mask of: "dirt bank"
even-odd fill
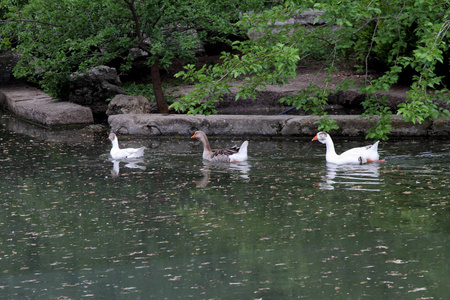
[[[223,101],[216,105],[219,114],[248,114],[252,115],[259,114],[267,115],[283,113],[293,107],[279,102],[280,98],[295,94],[299,90],[307,88],[311,82],[319,86],[325,86],[325,79],[328,75],[325,71],[322,64],[315,62],[311,62],[299,67],[296,78],[291,79],[289,84],[281,86],[276,85],[272,86],[267,86],[264,91],[260,91],[256,99],[241,99],[235,102],[235,94],[231,94],[225,95]],[[339,83],[346,79],[355,82],[355,87],[346,91],[342,91],[329,96],[329,104],[326,108],[329,114],[339,115],[352,114],[361,114],[363,110],[361,103],[364,99],[364,94],[357,92],[357,89],[364,84],[365,76],[357,73],[354,69],[348,66],[342,65],[339,71],[333,74],[331,82],[327,83],[327,87],[333,89],[337,87]],[[409,88],[404,86],[395,86],[387,93],[380,93],[380,95],[386,95],[391,109],[395,112],[398,104],[406,100]],[[189,85],[181,85],[169,89],[168,92],[174,97],[178,97],[187,93],[194,88]],[[305,112],[294,109],[287,112],[291,114],[301,115]],[[369,71],[368,76],[376,77],[380,75]],[[232,85],[236,86],[243,83],[243,81],[237,81]],[[238,90],[232,89],[233,93]]]

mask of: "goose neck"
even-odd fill
[[[208,138],[204,135],[200,135],[199,138],[203,145],[203,158],[207,158],[207,157],[212,155],[212,150],[210,146],[210,144]]]
[[[334,157],[338,155],[336,154],[334,144],[331,138],[327,138],[325,143],[326,145],[326,156],[328,157],[332,156]]]
[[[116,138],[112,140],[111,140],[113,148],[117,148],[118,149],[119,148],[118,139]]]

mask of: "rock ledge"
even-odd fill
[[[112,132],[124,135],[157,136],[176,135],[191,135],[197,130],[202,130],[208,135],[231,136],[314,136],[317,131],[317,125],[313,123],[320,117],[312,116],[272,115],[273,116],[257,115],[214,115],[206,116],[150,114],[121,114],[109,116],[108,121]],[[400,116],[392,116],[392,130],[390,136],[408,137],[419,136],[450,136],[450,118],[444,118],[421,124],[415,124],[403,121]],[[337,115],[329,117],[335,120],[340,129],[333,131],[333,135],[352,136],[365,136],[374,121],[368,118],[362,118],[358,115]]]
[[[79,124],[88,124],[94,122],[93,115],[91,109],[74,103],[60,101],[51,97],[47,94],[36,88],[23,85],[18,86],[12,86],[0,87],[0,105],[6,108],[19,117],[30,121],[49,126]]]

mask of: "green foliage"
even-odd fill
[[[172,108],[190,113],[215,113],[214,102],[219,101],[222,94],[230,92],[234,80],[243,79],[245,83],[235,87],[238,89],[237,98],[243,97],[254,98],[256,89],[262,89],[269,84],[285,84],[295,76],[296,65],[306,58],[326,60],[326,65],[331,75],[336,69],[334,62],[340,58],[355,59],[357,67],[365,76],[365,84],[359,90],[369,95],[363,104],[365,111],[362,116],[368,116],[376,120],[367,137],[385,139],[391,129],[390,117],[393,113],[387,105],[386,100],[378,96],[380,91],[389,91],[392,86],[398,83],[400,78],[409,74],[412,83],[407,102],[399,105],[397,113],[403,116],[406,121],[421,122],[443,116],[448,116],[449,112],[441,107],[440,103],[449,103],[448,91],[440,75],[436,74],[436,64],[443,64],[448,59],[449,19],[449,4],[438,0],[427,0],[408,2],[400,0],[388,1],[374,0],[352,1],[330,0],[309,1],[286,1],[283,5],[258,13],[244,14],[238,25],[261,36],[246,42],[235,44],[235,48],[241,55],[223,55],[224,62],[220,65],[204,67],[198,70],[191,66],[177,75],[197,85],[194,91],[171,106]],[[328,76],[324,83],[311,84],[296,95],[282,100],[317,115],[326,116],[319,124],[319,129],[332,130],[336,125],[330,122],[324,109],[329,94],[334,91],[327,88]],[[321,11],[316,20],[323,19],[328,25],[313,28],[289,23],[275,29],[271,24],[284,21],[306,9],[317,9]],[[368,71],[370,66],[381,61],[385,71],[384,75],[378,78],[371,78]],[[344,90],[349,88],[348,83],[342,82],[338,88]]]
[[[40,83],[44,89],[54,95],[62,94],[61,88],[68,82],[70,74],[75,71],[83,72],[90,67],[103,64],[113,59],[136,43],[136,39],[131,35],[124,34],[128,31],[126,19],[129,14],[125,8],[119,5],[112,5],[115,1],[104,1],[104,2],[84,0],[71,1],[65,0],[50,1],[40,0],[31,0],[28,4],[16,11],[12,11],[7,17],[12,20],[21,20],[8,23],[10,30],[16,34],[17,45],[14,50],[21,53],[21,59],[14,70],[14,76],[19,77],[25,77]]]
[[[442,116],[450,116],[450,112],[439,105],[440,104],[433,99],[448,99],[449,96],[448,93],[441,91],[433,91],[428,93],[413,86],[413,88],[407,93],[409,94],[407,102],[399,104],[398,114],[401,114],[405,120],[413,123],[417,123],[421,124],[422,122],[431,120],[432,119],[436,119]]]
[[[150,101],[154,101],[155,95],[154,97],[154,92],[152,86],[148,84],[138,84],[134,82],[129,82],[131,83],[126,83],[122,86],[123,90],[128,94],[126,95],[132,95],[137,96],[141,95],[143,96]]]
[[[318,130],[328,132],[339,128],[335,121],[329,118],[325,108],[328,103],[328,96],[332,93],[336,93],[344,86],[352,85],[353,84],[347,81],[335,89],[331,89],[326,86],[320,86],[313,83],[310,83],[308,87],[297,92],[295,95],[286,97],[280,99],[280,103],[286,103],[289,105],[294,106],[298,109],[301,109],[314,115],[323,116],[320,120],[315,122],[318,126]],[[324,80],[326,84],[331,82],[333,72],[337,69],[334,67],[326,68],[328,75]]]
[[[320,129],[331,130],[337,126],[328,117],[324,109],[329,93],[350,88],[347,82],[342,82],[337,89],[329,89],[327,81],[337,69],[335,62],[339,59],[355,60],[358,68],[366,76],[364,84],[359,90],[369,95],[363,105],[367,111],[362,115],[377,119],[367,138],[387,138],[390,128],[390,116],[395,112],[408,121],[419,123],[450,114],[442,106],[443,102],[449,104],[448,90],[445,83],[450,77],[445,63],[450,59],[448,46],[450,22],[449,18],[450,4],[436,0],[422,0],[409,3],[401,0],[386,1],[378,0],[348,1],[335,0],[273,1],[262,3],[256,0],[240,1],[237,8],[235,1],[198,0],[194,1],[170,0],[107,0],[103,1],[81,0],[0,0],[0,8],[4,23],[1,29],[1,47],[12,47],[23,56],[15,70],[15,76],[30,78],[40,83],[49,93],[62,95],[65,86],[70,83],[69,76],[74,71],[84,71],[90,67],[115,61],[121,61],[120,72],[129,71],[133,60],[129,48],[137,47],[149,53],[148,65],[157,61],[162,68],[168,67],[175,58],[194,58],[194,51],[202,40],[218,41],[228,34],[243,34],[250,31],[260,37],[234,44],[234,53],[223,53],[223,64],[204,66],[198,69],[190,65],[176,76],[195,84],[195,88],[189,95],[172,104],[172,108],[189,113],[215,114],[215,103],[221,100],[222,95],[236,89],[236,98],[256,98],[256,91],[274,84],[283,85],[296,76],[297,65],[307,58],[326,61],[325,66],[329,73],[325,82],[312,84],[295,96],[282,100],[324,118],[318,124]],[[406,102],[400,104],[397,110],[391,111],[383,99],[378,96],[380,91],[387,91],[404,76],[409,76],[411,88]],[[286,22],[286,26],[271,26],[276,22],[283,22],[307,9],[321,10],[315,21],[324,20],[328,26],[317,26],[313,29],[296,23]],[[368,70],[375,64],[380,65],[385,73],[380,78],[370,78]],[[437,70],[446,67],[446,73]],[[239,79],[243,84],[234,83]]]
[[[391,124],[391,117],[392,113],[388,105],[388,101],[386,96],[379,97],[374,94],[368,94],[365,101],[362,104],[365,110],[361,117],[369,117],[375,120],[374,126],[370,128],[366,138],[371,139],[376,139],[387,140],[388,138],[387,134],[389,133],[392,127]]]
[[[191,114],[208,114],[216,112],[214,105],[218,100],[219,102],[224,92],[230,93],[232,87],[231,82],[238,78],[242,78],[245,82],[237,86],[238,90],[236,96],[236,100],[240,98],[256,98],[256,88],[264,89],[265,86],[275,84],[281,85],[288,82],[287,79],[294,76],[299,57],[296,49],[280,43],[274,45],[254,46],[250,47],[251,42],[235,42],[235,49],[238,49],[241,55],[225,53],[222,58],[225,62],[221,65],[206,65],[197,71],[192,64],[185,67],[185,71],[179,72],[176,76],[193,82],[197,82],[196,87],[193,91],[179,101],[172,104],[172,108]],[[255,74],[263,74],[266,76],[252,76]],[[247,53],[251,48],[252,52]]]
[[[131,0],[30,0],[26,2],[14,0],[1,0],[1,8],[5,19],[0,33],[6,46],[13,46],[14,50],[21,53],[21,60],[15,69],[15,77],[25,77],[40,83],[45,90],[55,95],[61,95],[63,87],[68,83],[70,74],[76,71],[84,72],[91,67],[116,61],[121,61],[120,71],[129,71],[133,58],[128,51],[132,48],[139,48],[149,53],[148,65],[158,61],[162,68],[168,67],[174,58],[192,58],[201,41],[207,38],[207,32],[213,32],[217,35],[238,34],[239,29],[231,24],[238,19],[239,10],[258,9],[256,0],[241,1],[238,5],[233,1],[191,0],[145,0],[141,1]]]

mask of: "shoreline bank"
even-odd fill
[[[313,123],[318,120],[319,116],[287,115],[214,115],[206,116],[202,115],[162,114],[121,114],[109,116],[108,121],[111,131],[121,135],[152,136],[163,136],[190,135],[197,130],[203,130],[207,135],[216,136],[312,136],[317,132],[317,125]],[[32,123],[53,128],[66,125],[78,125],[85,126],[94,124],[93,114],[90,108],[68,102],[64,102],[53,98],[36,88],[22,85],[11,85],[9,86],[0,86],[0,105],[17,117]],[[392,115],[392,129],[388,136],[393,137],[429,137],[450,136],[450,117],[437,119],[419,124],[403,121],[401,116]],[[354,137],[365,136],[376,119],[362,118],[358,115],[330,115],[330,119],[336,120],[336,124],[341,128],[332,132],[333,136],[345,136]]]

